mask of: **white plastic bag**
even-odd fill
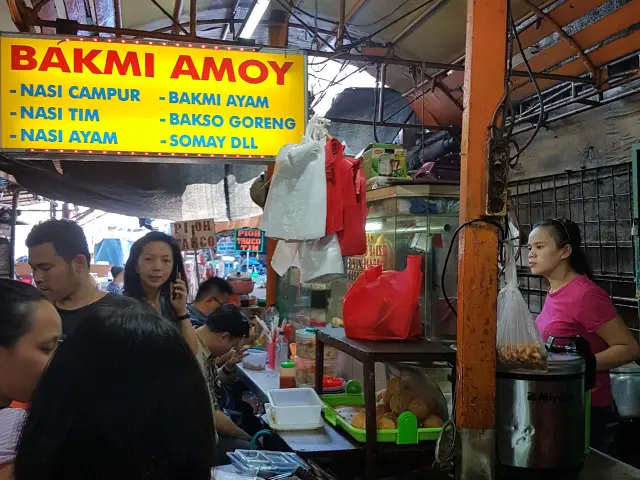
[[[497,311],[497,359],[503,368],[520,368],[542,370],[546,370],[547,366],[545,347],[532,315],[518,287],[514,249],[509,243],[505,248],[505,275],[506,285],[499,291]]]
[[[301,242],[289,242],[279,241],[276,247],[271,264],[276,273],[281,276],[292,266],[298,267],[300,271],[300,279],[301,283],[326,282],[345,276],[344,265],[340,245],[336,234],[331,234],[320,239]]]
[[[277,155],[275,171],[265,204],[260,226],[267,237],[289,241],[296,240],[300,241],[318,239],[325,237],[326,227],[326,212],[327,198],[325,156],[326,136],[326,120],[314,117],[308,123],[306,132],[301,144],[284,146]]]

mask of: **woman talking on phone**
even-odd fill
[[[178,326],[182,335],[194,354],[197,352],[197,338],[191,323],[187,307],[187,300],[188,290],[185,281],[185,271],[181,253],[177,243],[173,237],[160,232],[151,232],[135,242],[131,249],[129,258],[125,266],[124,279],[124,291],[125,295],[147,303],[165,318]]]
[[[592,391],[591,416],[591,447],[606,453],[610,452],[615,438],[619,417],[611,391],[609,370],[631,362],[640,356],[640,347],[615,309],[610,297],[593,282],[593,275],[584,252],[581,247],[582,240],[580,230],[576,223],[563,219],[549,219],[535,225],[528,239],[528,260],[531,273],[545,277],[550,285],[545,303],[536,323],[545,342],[549,337],[574,336],[579,335],[587,340],[596,359],[596,382]]]

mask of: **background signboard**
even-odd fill
[[[215,248],[216,244],[215,222],[214,219],[209,219],[205,220],[199,220],[173,223],[171,227],[173,236],[178,240],[181,250],[186,251],[191,251],[204,248]]]
[[[235,248],[237,252],[249,252],[264,253],[265,249],[265,239],[264,232],[259,229],[249,228],[235,229]]]
[[[247,157],[274,156],[284,144],[301,142],[306,122],[306,59],[304,55],[233,47],[229,49],[211,45],[142,41],[122,41],[104,37],[36,38],[14,34],[3,34],[0,38],[0,148],[4,150],[41,150],[96,153],[240,156]]]

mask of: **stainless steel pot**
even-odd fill
[[[621,417],[625,419],[635,419],[640,418],[640,366],[635,363],[631,363],[611,370],[610,375],[612,392]]]
[[[585,361],[580,355],[551,353],[548,358],[548,371],[519,370],[501,371],[497,372],[496,410],[497,460],[502,467],[517,469],[548,470],[572,472],[581,469],[585,456]]]

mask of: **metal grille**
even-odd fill
[[[618,165],[586,169],[514,182],[509,185],[510,197],[514,205],[521,232],[526,237],[536,223],[547,218],[569,218],[580,226],[583,239],[583,246],[593,269],[597,283],[610,294],[623,317],[635,316],[637,324],[637,303],[635,292],[634,248],[632,238],[633,216],[633,176],[631,162]],[[532,312],[540,313],[548,287],[542,278],[531,274],[527,264],[527,249],[523,246],[518,265],[518,272],[521,290]]]

